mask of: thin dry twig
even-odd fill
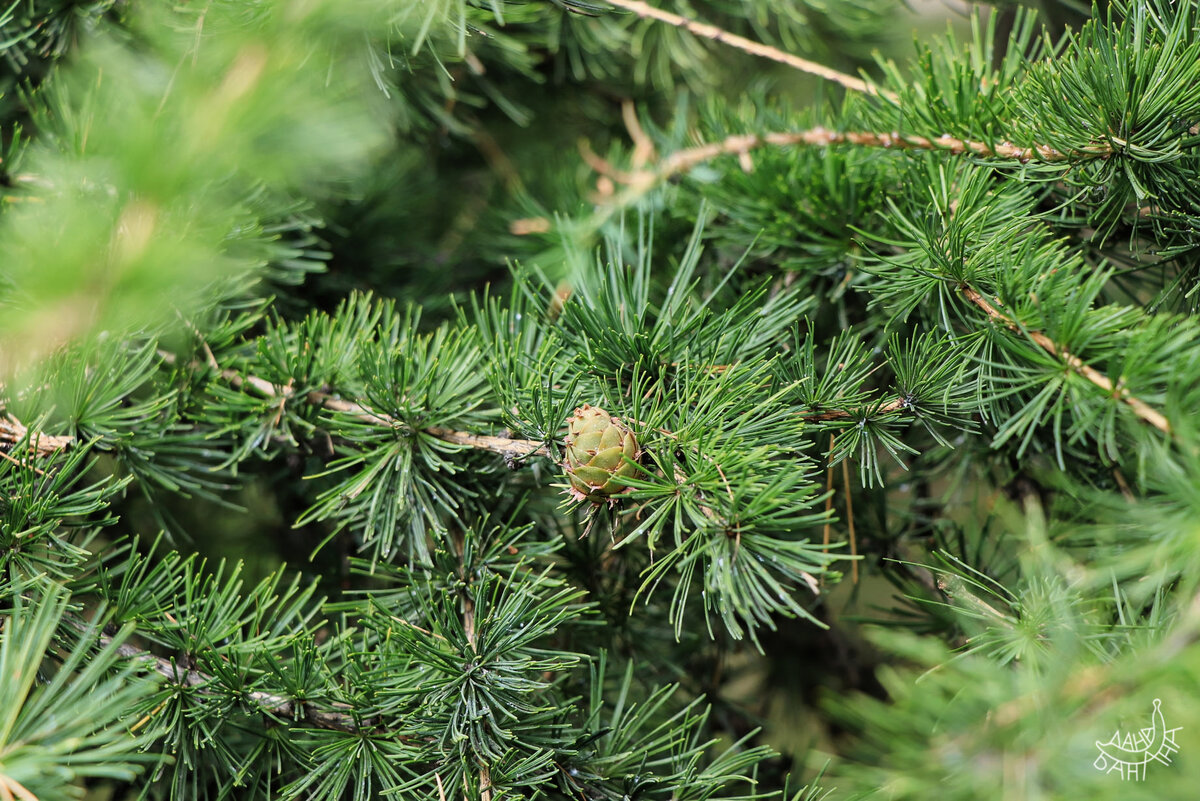
[[[543,442],[478,434],[441,427],[426,427],[419,432],[446,442],[498,454],[510,460],[521,459],[536,455],[550,457],[550,452]],[[281,415],[287,402],[297,396],[290,386],[278,386],[256,376],[244,376],[231,369],[217,369],[209,352],[209,362],[194,362],[190,366],[196,369],[210,367],[237,389],[252,390],[267,398],[277,399],[279,405],[277,416]],[[350,414],[370,423],[401,429],[406,425],[401,421],[357,403],[343,400],[328,392],[308,392],[306,402],[331,410]],[[30,439],[30,448],[41,458],[72,446],[76,440],[70,436],[56,436],[34,432]],[[21,442],[29,430],[14,418],[0,418],[0,444]],[[160,350],[159,355],[166,363],[174,365],[178,358],[172,353]]]
[[[635,163],[633,172],[620,169],[595,153],[584,143],[580,143],[580,151],[586,163],[600,176],[596,201],[616,207],[625,206],[660,183],[713,159],[724,156],[737,156],[743,169],[750,170],[754,166],[749,158],[751,151],[765,146],[780,147],[804,146],[821,147],[844,145],[944,152],[956,155],[969,154],[976,157],[1009,160],[1025,163],[1036,161],[1051,163],[1108,158],[1114,153],[1109,145],[1100,144],[1069,154],[1046,145],[1020,146],[1007,141],[990,144],[948,136],[931,138],[897,132],[837,131],[818,126],[804,131],[737,134],[677,151],[658,162],[656,167],[638,168]],[[637,138],[631,128],[630,135],[638,152]],[[617,184],[626,187],[619,195],[614,189]]]
[[[634,144],[634,148],[631,158],[631,164],[636,169],[640,169],[653,160],[656,152],[653,142],[646,134],[640,124],[633,101],[627,99],[622,102],[622,118]]]
[[[322,709],[309,702],[263,691],[252,691],[244,694],[244,700],[248,702],[258,711],[290,720],[303,720],[314,727],[347,732],[357,732],[372,728],[377,724],[374,718],[361,718],[349,713],[350,706],[336,702],[330,704],[335,709]],[[214,681],[213,675],[191,668],[185,668],[173,660],[154,655],[127,643],[116,646],[117,653],[124,658],[141,664],[172,682],[188,687],[204,687]],[[100,647],[106,647],[113,642],[113,637],[102,634],[98,639]],[[85,633],[89,627],[81,621],[72,621],[71,626]]]
[[[845,502],[848,528],[849,546],[851,558],[852,582],[858,584],[858,569],[857,548],[850,479],[848,464],[849,460],[845,458],[842,462],[843,479],[845,490]]]
[[[16,466],[31,470],[36,474],[43,477],[47,476],[46,472],[38,468],[20,461],[16,459],[6,452],[0,451],[0,457]]]
[[[29,449],[41,458],[70,447],[74,442],[74,438],[67,436],[55,436],[37,432],[30,434],[29,429],[12,416],[0,417],[0,443],[14,446],[29,436]]]
[[[640,0],[606,0],[610,5],[629,11],[644,19],[651,19],[686,30],[696,36],[732,47],[746,53],[773,61],[838,84],[850,90],[870,95],[882,96],[894,101],[897,97],[892,93],[878,88],[860,79],[778,49],[730,32],[713,25],[694,21],[673,13],[652,6]]]
[[[510,459],[526,458],[533,455],[550,456],[549,450],[539,441],[509,438],[477,434],[440,427],[420,428],[420,432],[449,443],[492,452]],[[405,427],[404,422],[372,410],[360,404],[340,399],[323,392],[309,393],[308,401],[330,410],[348,413],[365,421],[397,428]]]
[[[419,430],[423,433],[453,444],[493,452],[511,459],[525,458],[534,455],[550,456],[548,449],[539,441],[482,435],[440,427],[430,427]],[[330,393],[318,391],[308,393],[305,399],[308,403],[355,416],[364,421],[394,428],[402,428],[406,425],[401,421],[357,403],[337,398]],[[279,398],[281,404],[297,396],[290,386],[277,386],[266,380],[255,376],[244,376],[231,369],[219,370],[220,376],[238,389],[250,388],[267,398]],[[176,364],[176,355],[166,351],[159,351],[160,357],[169,364]],[[200,368],[207,365],[195,362],[194,367]]]
[[[809,422],[827,422],[852,418],[856,414],[862,414],[862,408],[871,408],[869,404],[857,409],[833,409],[824,411],[800,413],[800,417]],[[909,402],[903,398],[898,398],[882,405],[873,410],[873,414],[885,414],[902,410],[908,406]],[[832,441],[830,447],[832,448]]]
[[[464,558],[465,543],[459,538],[456,543],[464,584],[460,592],[463,623],[465,633],[468,644],[472,651],[477,653],[475,604],[470,592],[469,578]],[[481,762],[479,767],[480,801],[492,801],[492,784],[489,765]]]
[[[879,147],[887,149],[943,151],[954,155],[969,154],[984,158],[1001,158],[1027,163],[1032,161],[1059,162],[1074,158],[1104,158],[1112,155],[1112,149],[1102,144],[1072,155],[1045,145],[1022,147],[1006,141],[993,144],[947,136],[932,138],[895,132],[853,131],[836,131],[820,126],[801,131],[732,135],[722,140],[677,151],[662,162],[659,171],[672,175],[685,171],[703,162],[722,155],[739,155],[763,146],[803,146],[826,147],[846,144],[867,147]]]
[[[1105,375],[1085,363],[1079,358],[1041,332],[1027,330],[1018,325],[1012,318],[1000,311],[977,291],[964,285],[960,291],[972,303],[981,309],[994,321],[1014,331],[1023,331],[1040,347],[1051,355],[1061,359],[1072,369],[1093,384],[1129,406],[1136,416],[1166,434],[1172,434],[1172,426],[1164,415],[1133,395],[1120,380],[1116,385]]]

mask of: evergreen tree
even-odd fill
[[[1200,755],[1200,331],[1200,10],[1183,0],[980,10],[964,27],[885,58],[900,9],[887,0],[536,0],[213,0],[176,4],[28,0],[0,11],[0,183],[0,798],[501,799],[1192,798]]]

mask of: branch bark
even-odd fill
[[[58,451],[66,449],[74,442],[74,438],[69,436],[54,436],[35,431],[30,435],[29,429],[11,416],[6,418],[0,417],[0,444],[6,444],[10,447],[15,446],[29,435],[29,447],[38,457],[46,457]]]
[[[1136,416],[1166,434],[1172,434],[1172,426],[1165,416],[1132,394],[1126,387],[1114,385],[1108,377],[1091,367],[1040,331],[1025,331],[1027,335],[1040,347],[1051,355],[1061,359],[1072,369],[1093,384],[1129,406]],[[1013,331],[1024,330],[1010,317],[1000,311],[972,287],[963,286],[960,291],[972,303],[984,311],[990,319]]]
[[[253,711],[269,713],[290,720],[302,720],[315,727],[348,732],[357,732],[374,727],[375,721],[371,718],[359,718],[346,710],[352,709],[347,705],[334,702],[335,709],[320,709],[312,703],[264,691],[253,691],[245,694],[244,699],[253,705]],[[201,671],[179,665],[177,661],[154,655],[127,642],[117,646],[117,651],[123,658],[142,664],[148,669],[161,675],[169,682],[189,687],[203,687],[214,680],[213,676]],[[90,627],[81,621],[69,620],[69,624],[78,631],[87,632]],[[113,637],[102,633],[98,639],[99,646],[106,647],[113,642]]]
[[[818,412],[801,413],[800,417],[809,422],[827,422],[848,419],[861,412],[862,408],[869,408],[869,404],[854,410],[834,409]],[[884,414],[903,410],[911,404],[905,398],[898,398],[880,406],[873,412],[876,414]]]
[[[584,151],[585,160],[601,177],[597,201],[613,208],[623,208],[660,183],[717,157],[732,155],[738,157],[744,169],[751,169],[750,152],[765,146],[783,147],[800,146],[825,147],[839,145],[947,152],[954,155],[969,154],[982,158],[1004,159],[1025,163],[1033,161],[1057,163],[1108,158],[1114,154],[1110,146],[1101,144],[1078,151],[1064,152],[1046,145],[1019,146],[1007,141],[991,144],[944,135],[934,139],[897,132],[837,131],[818,126],[804,131],[739,134],[674,152],[652,167],[630,171],[621,170],[588,150]],[[619,195],[614,192],[614,183],[626,188]]]
[[[438,439],[455,444],[499,454],[508,459],[523,458],[536,455],[550,457],[550,451],[539,441],[482,435],[440,427],[428,427],[420,431]],[[404,427],[403,422],[358,403],[338,398],[327,392],[309,392],[305,399],[310,404],[352,415],[366,422],[397,428]],[[290,387],[277,385],[256,376],[244,376],[232,369],[220,369],[219,375],[239,390],[249,387],[264,397],[272,398],[277,397],[285,401],[297,396]],[[178,358],[173,354],[165,351],[159,351],[160,357],[169,364],[175,364]],[[195,363],[197,369],[207,365]]]
[[[651,19],[686,30],[696,36],[729,46],[754,56],[765,58],[838,84],[848,89],[865,94],[883,96],[893,100],[897,99],[892,93],[880,89],[862,80],[822,65],[724,30],[714,25],[697,22],[673,13],[659,9],[639,0],[606,0],[610,5],[631,12],[644,19]]]

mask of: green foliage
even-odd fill
[[[693,799],[1185,797],[1194,784],[1200,517],[1196,324],[1200,17],[1193,3],[1114,1],[1066,30],[1027,10],[1003,9],[917,46],[911,59],[863,58],[886,40],[895,9],[886,0],[612,4],[491,0],[130,3],[30,1],[0,9],[3,152],[0,263],[0,797],[202,799]],[[1141,732],[1158,698],[1179,758],[1150,763],[1144,782],[1121,782],[1093,766],[1111,730]],[[867,76],[866,88],[833,95],[756,66],[732,33]],[[567,426],[583,406],[605,410],[590,438]]]
[[[120,644],[130,636],[129,627],[97,648],[100,626],[95,624],[73,628],[64,617],[69,601],[60,588],[5,582],[6,597],[12,602],[4,610],[4,625],[0,633],[0,671],[6,678],[0,685],[0,699],[4,713],[0,717],[0,735],[4,756],[0,786],[5,797],[60,799],[77,798],[76,782],[86,779],[131,780],[156,757],[144,750],[154,740],[146,734],[136,734],[137,724],[131,714],[154,690],[154,684],[120,653]],[[56,630],[66,629],[56,644]]]

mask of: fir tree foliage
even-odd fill
[[[725,799],[1186,797],[1194,785],[1198,598],[1195,265],[1200,19],[1192,3],[1116,1],[1065,31],[1029,11],[988,12],[897,62],[883,57],[859,79],[804,59],[846,67],[884,37],[888,3],[411,2],[213,2],[181,5],[30,2],[3,11],[5,193],[0,225],[0,796],[55,799],[94,791],[149,798]],[[563,468],[566,422],[582,406],[601,408],[637,441],[602,497],[573,496]],[[1095,770],[1096,744],[1162,702],[1179,754],[1131,783]],[[840,94],[770,102],[781,82],[722,80],[754,53],[829,78]],[[801,746],[769,708],[822,696],[806,713],[822,735]],[[844,615],[840,595],[884,586],[883,604]],[[252,563],[232,559],[228,529],[249,525]],[[583,127],[591,140],[565,168],[561,144]]]

